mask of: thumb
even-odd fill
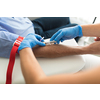
[[[47,45],[45,43],[38,41],[37,40],[37,45],[43,46]]]
[[[54,39],[60,34],[61,30],[57,31],[51,38],[50,41],[56,40]]]

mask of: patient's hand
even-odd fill
[[[82,54],[82,51],[84,54],[83,49],[84,48],[77,46],[69,46],[57,44],[52,44],[54,45],[47,45],[44,47],[37,46],[33,48],[33,51],[36,57],[41,57],[52,58],[66,56],[71,55]]]
[[[97,41],[100,41],[100,37],[97,37],[93,40]]]
[[[100,41],[97,41],[87,46],[88,52],[88,54],[100,54]]]

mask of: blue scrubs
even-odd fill
[[[35,33],[33,24],[32,23],[27,17],[0,17],[0,57],[4,57],[9,58],[10,54],[13,44],[18,37],[19,36],[25,37],[26,36],[30,33]]]

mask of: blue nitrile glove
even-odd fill
[[[45,43],[43,43],[44,41],[41,36],[40,36],[36,34],[30,33],[30,35],[29,33],[21,43],[18,49],[18,53],[20,49],[21,50],[24,48],[28,47],[32,48],[37,45],[44,46],[45,46]],[[40,41],[41,40],[43,41]]]
[[[79,25],[76,25],[78,26],[67,28],[65,28],[61,29],[54,34],[51,38],[50,41],[54,41],[52,40],[57,41],[58,45],[60,41],[63,42],[65,40],[71,39],[76,37],[80,37],[83,36],[82,29],[83,28]]]

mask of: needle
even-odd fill
[[[40,40],[40,43],[44,38],[43,36]]]

